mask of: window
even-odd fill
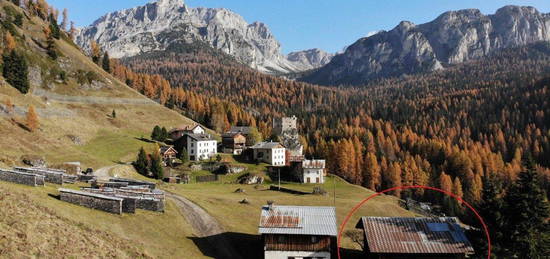
[[[317,243],[318,240],[316,236],[312,236],[311,239],[311,243]]]
[[[281,242],[279,243],[284,242],[286,241],[286,240],[285,236],[281,235],[279,235],[278,238],[278,242]]]

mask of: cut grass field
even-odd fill
[[[139,210],[135,214],[115,215],[63,202],[51,196],[57,194],[57,185],[49,185],[45,187],[30,187],[3,182],[0,183],[0,257],[13,258],[39,257],[46,258],[197,258],[205,258],[195,244],[191,228],[179,211],[172,202],[167,202],[166,213],[161,213]],[[66,185],[65,188],[78,188],[78,185]]]

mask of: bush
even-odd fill
[[[14,20],[14,22],[13,23],[18,26],[21,27],[23,24],[23,15],[21,14],[16,14]]]
[[[28,73],[28,66],[26,60],[23,55],[19,55],[14,49],[11,52],[3,55],[3,75],[7,82],[14,87],[24,94],[28,93],[29,88]]]

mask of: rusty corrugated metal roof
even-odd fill
[[[285,234],[308,235],[314,235],[337,236],[337,228],[335,208],[333,207],[296,206],[277,206],[273,205],[271,209],[267,206],[263,206],[260,219],[259,232],[261,234]]]
[[[325,167],[325,160],[304,160],[302,163],[302,168],[313,169],[324,169]]]
[[[451,217],[425,218],[362,217],[356,227],[364,229],[367,240],[368,250],[373,253],[395,253],[418,254],[473,254],[474,250],[471,244],[467,239],[461,227],[457,218]]]

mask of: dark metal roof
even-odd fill
[[[239,133],[246,134],[244,135],[250,134],[251,128],[250,126],[232,126],[229,131],[231,133]]]
[[[459,224],[458,219],[453,217],[423,218],[363,217],[357,224],[356,228],[363,228],[365,232],[368,249],[371,253],[386,253],[390,254],[394,253],[405,254],[473,254],[474,250],[471,244],[468,240]]]
[[[188,137],[198,141],[207,141],[216,140],[209,134],[199,134],[187,133],[186,136],[188,136]]]
[[[251,147],[253,149],[268,149],[281,148],[285,148],[278,142],[260,142]]]

